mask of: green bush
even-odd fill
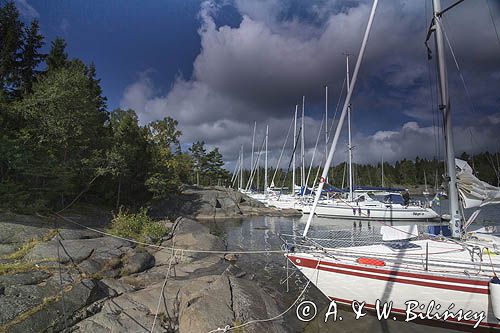
[[[132,239],[143,242],[147,242],[151,241],[155,243],[159,242],[168,231],[168,230],[162,223],[153,221],[147,214],[147,209],[143,208],[137,213],[129,213],[120,208],[119,212],[114,217],[112,221],[111,228],[108,230],[113,234],[122,237]]]

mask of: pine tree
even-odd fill
[[[196,185],[199,186],[200,184],[200,173],[202,173],[206,162],[206,150],[204,147],[204,141],[198,141],[193,143],[189,150],[193,159],[194,167],[194,171],[196,174]]]
[[[34,80],[39,73],[37,69],[38,66],[44,59],[46,55],[39,53],[39,49],[44,45],[43,38],[39,31],[39,24],[37,20],[33,20],[30,25],[26,30],[24,36],[24,41],[23,50],[21,56],[21,70],[20,68],[21,89],[23,93],[31,93]]]
[[[66,46],[67,46],[65,41],[62,37],[57,37],[51,44],[51,48],[49,53],[46,59],[47,69],[48,72],[56,70],[65,66],[68,64],[68,56],[65,50]]]
[[[222,155],[219,151],[217,147],[212,150],[206,154],[205,162],[206,164],[206,169],[205,173],[211,184],[211,181],[220,181],[228,176],[228,171],[222,168],[224,164]]]

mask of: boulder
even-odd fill
[[[262,289],[257,286],[254,282],[237,278],[228,274],[222,274],[213,281],[209,279],[197,281],[198,286],[190,285],[180,288],[179,332],[208,332],[216,329],[245,323],[252,320],[272,318],[280,313],[275,301]],[[286,332],[282,320],[255,323],[245,327],[245,332]]]
[[[206,332],[219,328],[223,328],[227,325],[233,325],[235,318],[232,308],[232,301],[231,288],[229,282],[229,277],[222,275],[202,290],[193,293],[189,293],[189,289],[185,289],[186,293],[182,295],[180,307],[179,328],[179,333]]]
[[[125,257],[124,261],[124,265],[122,270],[123,274],[132,274],[136,273],[141,272],[154,266],[155,264],[155,257],[149,253],[145,251],[137,252],[134,251],[133,253]]]

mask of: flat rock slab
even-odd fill
[[[43,271],[29,271],[31,272],[26,272],[9,275],[0,275],[0,286],[27,285],[31,285],[38,284],[49,278],[52,275]]]
[[[83,333],[89,332],[96,333],[105,332],[122,333],[129,332],[150,332],[154,321],[154,315],[147,306],[143,305],[128,294],[121,295],[105,302],[100,312],[80,322],[72,327],[73,332],[79,332]],[[161,320],[159,317],[155,324],[155,328],[152,332],[165,332],[161,326]]]
[[[129,242],[110,237],[100,237],[102,238],[88,239],[66,240],[62,240],[59,249],[59,254],[62,262],[65,263],[71,261],[78,263],[89,257],[94,252],[102,252],[111,251],[122,247],[131,246]],[[58,249],[57,240],[53,240],[51,241],[38,244],[29,252],[25,258],[31,260],[42,260],[58,258]]]
[[[31,215],[23,215],[8,213],[0,214],[0,244],[7,244],[18,243],[22,244],[26,242],[34,239],[38,240],[44,238],[54,226],[47,220]]]

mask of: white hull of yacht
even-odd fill
[[[318,204],[314,214],[320,217],[345,219],[366,220],[406,221],[431,221],[439,219],[441,217],[436,212],[429,208],[425,208],[416,206],[386,205],[360,205],[356,206],[355,204],[351,205],[342,203],[335,203],[331,204]],[[309,214],[311,209],[311,205],[309,205],[302,208],[303,213]]]
[[[335,258],[319,252],[313,253],[287,253],[288,259],[327,297],[338,302],[350,305],[353,301],[365,302],[365,309],[376,309],[377,299],[381,304],[378,309],[382,310],[384,302],[392,302],[391,313],[408,317],[407,309],[416,303],[406,303],[414,300],[425,308],[411,310],[413,314],[421,313],[440,314],[451,307],[450,311],[456,314],[458,310],[477,314],[477,317],[456,319],[450,317],[442,320],[455,325],[459,324],[474,326],[477,322],[480,327],[500,328],[500,322],[493,313],[491,296],[489,294],[488,284],[493,273],[486,260],[483,264],[467,262],[468,252],[460,252],[459,245],[445,242],[437,245],[442,253],[429,265],[428,270],[423,269],[425,246],[417,253],[400,253],[403,258],[397,257],[397,253],[380,251],[382,245],[337,249]],[[376,255],[379,260],[388,261],[384,266],[359,264],[356,260],[364,255]],[[357,255],[341,255],[346,252],[360,250]],[[498,270],[499,260],[494,258],[493,263]],[[485,319],[479,321],[481,312]],[[424,319],[437,319],[428,317]],[[449,251],[450,256],[445,255]]]
[[[301,210],[303,206],[301,203],[301,200],[297,197],[289,195],[283,195],[278,199],[274,197],[269,197],[267,203],[270,206],[277,207],[275,208],[282,209],[296,209]]]

